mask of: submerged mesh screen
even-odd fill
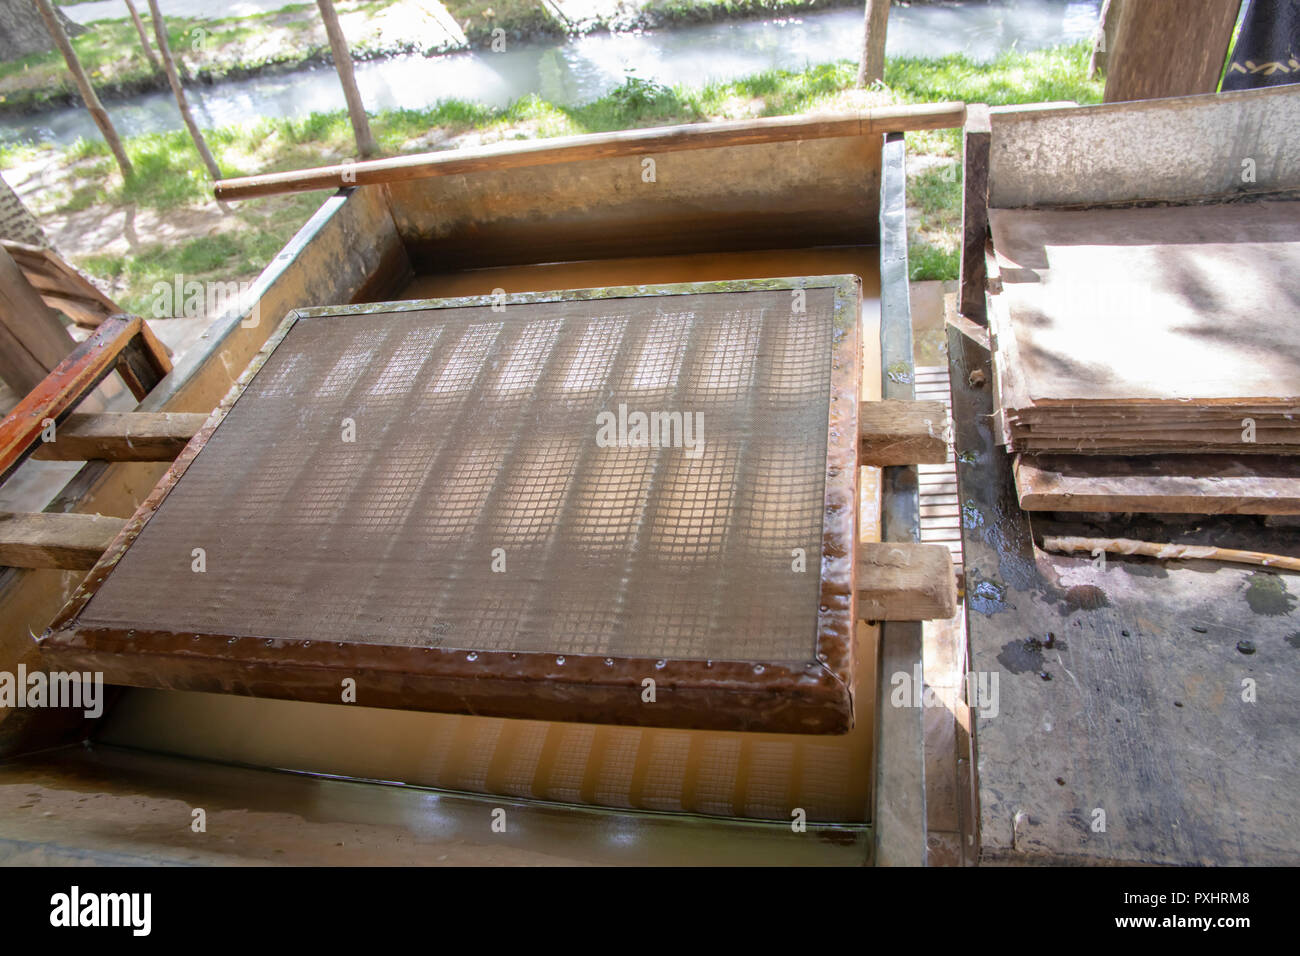
[[[302,318],[291,328],[81,615],[81,625],[272,638],[684,659],[807,661],[814,654],[819,596],[833,320],[833,289],[807,291],[806,312],[792,313],[789,290],[618,298],[396,312]],[[796,548],[806,554],[806,572],[792,570]],[[195,548],[202,548],[204,570],[196,572]]]

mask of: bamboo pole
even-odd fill
[[[337,74],[343,88],[359,154],[363,157],[374,156],[378,150],[372,135],[362,99],[356,84],[351,54],[331,0],[316,0],[328,35]]]
[[[50,0],[34,0],[53,42],[63,56],[86,107],[110,148],[124,176],[129,179],[133,173],[133,168],[115,128],[97,95],[53,9]]]
[[[149,42],[145,28],[133,0],[124,0],[126,6],[140,39],[143,50],[156,72],[160,73],[164,72],[160,61]]]
[[[214,190],[217,199],[241,199],[291,192],[380,184],[458,174],[675,151],[855,136],[961,126],[965,120],[965,103],[954,102],[877,108],[833,115],[780,117],[674,126],[525,141],[510,141],[486,146],[419,154],[287,172],[257,175],[218,182]]]
[[[1122,538],[1092,538],[1068,536],[1044,536],[1043,550],[1063,553],[1084,552],[1090,554],[1101,552],[1146,556],[1172,560],[1212,560],[1300,571],[1300,558],[1268,553],[1198,545],[1148,542]]]
[[[190,109],[179,78],[166,33],[166,27],[158,5],[158,0],[148,0],[156,39],[166,75],[175,97],[183,120],[193,140],[200,157],[214,181],[221,180],[221,172],[199,129]]]

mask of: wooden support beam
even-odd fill
[[[1021,508],[1027,511],[1220,514],[1300,515],[1300,456],[1171,454],[1143,456],[1016,455],[1013,468]]]
[[[981,324],[961,312],[958,307],[958,297],[956,293],[945,296],[945,325],[955,327],[964,335],[975,341],[987,350],[991,351],[989,330],[986,324]],[[987,319],[987,297],[985,297],[985,307],[981,310]]]
[[[0,377],[20,395],[30,391],[73,350],[75,343],[56,315],[42,299],[8,251],[0,247]]]
[[[126,519],[110,516],[55,513],[16,514],[0,512],[0,565],[12,567],[90,570],[109,547],[125,525]]]
[[[197,431],[202,427],[208,416],[201,413],[160,413],[126,412],[125,413],[71,414],[54,429],[54,440],[40,443],[32,456],[41,460],[173,461]]]
[[[172,368],[165,350],[140,318],[125,315],[108,318],[28,394],[0,424],[0,481],[5,480],[35,447],[48,420],[59,422],[115,368],[119,369],[138,398],[142,396]]]
[[[985,244],[988,239],[988,208],[991,125],[988,106],[980,104],[968,105],[964,135],[962,235],[958,311],[978,323],[986,326],[985,297]]]
[[[120,353],[117,369],[138,401],[142,400],[172,367],[166,348],[156,337],[148,325],[142,320],[137,320],[139,324],[134,335],[127,340]]]
[[[79,325],[89,328],[97,327],[107,316],[122,312],[121,308],[51,249],[3,239],[0,244],[10,255],[31,284],[49,306],[64,312]]]
[[[962,126],[966,113],[965,104],[955,102],[878,108],[824,116],[791,116],[662,127],[489,145],[224,180],[215,184],[214,193],[218,200],[234,200],[290,192],[362,186],[476,172],[618,157],[637,157],[655,153],[790,141],[857,136]]]
[[[859,543],[856,561],[857,615],[860,619],[876,621],[919,621],[951,618],[956,612],[957,596],[956,581],[949,549],[942,545],[895,542]]]
[[[859,425],[860,441],[859,464],[876,467],[918,464],[941,464],[947,460],[949,423],[948,413],[942,401],[881,400],[861,403],[859,410]]]
[[[1241,3],[1236,0],[1143,0],[1123,3],[1116,23],[1112,49],[1107,52],[1104,103],[1185,96],[1216,92]]]

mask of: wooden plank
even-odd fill
[[[974,339],[989,349],[989,339],[987,301],[986,293],[989,276],[987,265],[989,258],[988,249],[991,244],[986,244],[981,251],[982,262],[981,271],[984,285],[981,294],[985,301],[985,307],[981,309],[980,314],[983,318],[983,324],[977,322],[958,311],[956,297],[945,297],[945,325],[956,325],[963,335]],[[944,380],[948,391],[948,397],[950,402],[950,384],[946,376]]]
[[[27,568],[51,568],[73,570],[88,570],[96,564],[125,525],[126,520],[122,518],[96,515],[44,513],[20,514],[0,512],[0,565]]]
[[[987,324],[985,309],[985,282],[984,247],[988,237],[988,205],[991,126],[988,106],[981,104],[968,105],[963,144],[963,184],[962,239],[958,300],[958,311],[981,325]]]
[[[26,348],[21,340],[11,332],[5,324],[0,321],[0,379],[18,394],[24,394],[42,380],[48,371]]]
[[[956,611],[956,583],[949,549],[940,545],[897,542],[873,542],[859,544],[856,575],[859,619],[871,621],[919,621],[951,618]]]
[[[44,302],[7,251],[0,249],[0,325],[4,328],[0,338],[0,374],[11,388],[21,394],[30,391],[74,348],[75,343],[55,314]]]
[[[3,245],[48,305],[64,312],[78,324],[90,328],[97,327],[106,317],[124,311],[76,269],[50,249],[4,239]]]
[[[965,104],[940,103],[872,109],[837,115],[778,117],[664,127],[519,142],[515,141],[466,149],[436,152],[218,181],[213,189],[217,199],[232,200],[289,192],[371,185],[458,174],[664,152],[865,135],[958,126],[965,120]]]
[[[859,464],[876,467],[926,463],[943,463],[947,458],[948,411],[942,401],[883,400],[861,403],[859,411],[859,427],[860,441]]]
[[[138,400],[142,400],[162,378],[170,372],[172,367],[166,348],[156,337],[146,322],[141,320],[135,335],[128,339],[119,356],[117,370]]]
[[[1300,402],[1300,325],[1275,321],[1276,303],[1292,301],[1300,290],[1300,203],[1280,201],[1149,208],[1085,210],[993,210],[992,229],[1011,328],[997,330],[998,357],[1014,344],[1012,368],[1025,381],[1003,403],[1013,407],[1022,401],[1072,403],[1092,409],[1103,403],[1146,401],[1166,404],[1168,414],[1187,411],[1187,402],[1239,402],[1265,406],[1280,398]]]
[[[1106,79],[1104,99],[1106,103],[1212,93],[1217,89],[1240,6],[1239,0],[1145,0],[1139,3],[1124,3],[1120,9],[1111,48],[1106,57]]]
[[[46,460],[173,461],[206,421],[207,416],[201,413],[128,413],[72,414],[56,427],[54,440],[41,443],[33,453],[34,458]]]
[[[1185,455],[1128,457],[1060,455],[1032,456],[1020,455],[1015,458],[1015,479],[1021,507],[1028,511],[1286,515],[1300,514],[1300,459],[1289,456]]]
[[[990,305],[999,409],[1009,442],[1016,451],[1128,454],[1210,451],[1238,454],[1281,454],[1300,446],[1300,332],[1271,318],[1276,302],[1292,300],[1300,291],[1300,204],[1284,200],[1178,206],[1076,210],[994,210],[991,215],[999,274]]]
[[[388,184],[393,219],[416,271],[438,274],[494,266],[535,263],[540,253],[553,262],[630,257],[673,256],[835,245],[876,245],[880,154],[878,137],[855,137],[784,141],[738,148],[698,149],[655,154],[654,182],[645,182],[642,155],[434,177]],[[727,176],[718,176],[719,164],[727,167]]]

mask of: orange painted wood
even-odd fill
[[[155,382],[171,369],[170,363],[162,346],[139,317],[121,315],[108,318],[18,404],[0,424],[0,481],[4,481],[27,456],[39,440],[46,420],[59,421],[95,388],[99,382],[121,364],[126,378],[140,397],[139,387],[146,391],[154,384],[143,380],[147,371]]]

